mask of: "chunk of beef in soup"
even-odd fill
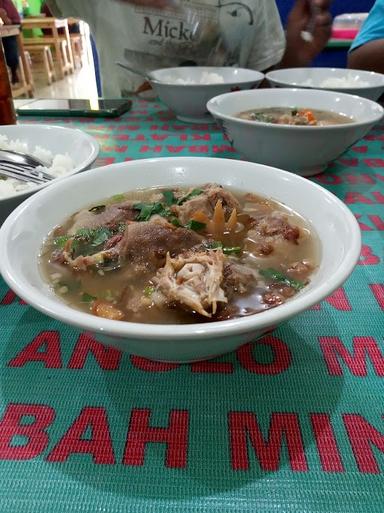
[[[201,236],[194,232],[181,227],[176,227],[161,217],[155,216],[148,221],[139,223],[128,222],[124,232],[113,235],[105,241],[104,247],[99,251],[87,256],[81,255],[73,259],[68,251],[63,251],[63,259],[72,267],[79,270],[84,270],[95,265],[102,268],[104,263],[120,267],[129,264],[128,273],[132,274],[136,272],[153,271],[164,265],[166,256],[169,251],[174,256],[180,252],[190,248],[201,242]]]
[[[112,320],[169,324],[219,321],[259,313],[291,299],[307,284],[318,263],[319,254],[317,237],[308,223],[296,213],[273,200],[226,189],[216,184],[207,184],[185,189],[159,189],[124,193],[118,201],[107,200],[77,212],[51,233],[44,245],[41,257],[42,272],[59,296],[74,308]]]
[[[305,235],[301,233],[299,226],[291,225],[287,215],[281,212],[274,211],[268,214],[263,215],[253,219],[253,226],[248,232],[245,245],[245,249],[256,255],[269,255],[275,252],[283,253],[292,249],[292,245],[299,245],[299,238]]]
[[[186,250],[202,242],[202,237],[197,233],[191,230],[181,227],[176,227],[160,216],[155,216],[146,222],[134,223],[128,224],[119,246],[120,259],[122,263],[126,262],[130,267],[134,264],[134,269],[138,271],[153,271],[164,266],[168,252],[173,257]]]
[[[231,298],[234,296],[249,293],[250,289],[255,287],[258,283],[260,276],[256,268],[236,261],[237,259],[232,258],[232,259],[227,258],[223,272],[223,287],[227,298]]]
[[[72,224],[68,230],[68,233],[75,234],[78,230],[83,228],[92,229],[102,226],[107,227],[113,226],[128,221],[133,221],[135,218],[137,213],[133,207],[133,201],[124,201],[126,202],[106,205],[103,204],[95,206],[89,209],[84,209],[74,215]]]

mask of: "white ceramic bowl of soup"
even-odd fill
[[[26,143],[29,149],[33,151],[37,145],[38,146],[50,152],[52,156],[61,155],[68,155],[71,160],[71,168],[65,173],[51,182],[48,182],[41,185],[34,185],[30,188],[19,191],[15,191],[8,195],[4,196],[0,193],[0,225],[13,210],[28,197],[42,189],[51,185],[58,180],[64,179],[72,175],[90,168],[94,163],[99,153],[99,144],[94,138],[82,131],[77,129],[48,125],[26,124],[0,126],[0,136],[6,136],[10,142],[18,140],[22,143]]]
[[[375,101],[384,93],[384,75],[370,71],[358,70],[339,68],[290,68],[286,69],[275,70],[267,73],[266,78],[273,87],[296,88],[308,88],[329,90],[339,92],[357,95]]]
[[[324,171],[328,164],[339,156],[358,140],[362,138],[383,117],[384,109],[377,103],[360,97],[328,91],[296,89],[280,89],[276,88],[239,92],[235,95],[224,94],[214,98],[208,102],[207,107],[222,128],[230,142],[242,157],[250,161],[281,168],[305,176],[313,175]],[[321,126],[298,126],[268,123],[238,118],[239,114],[246,111],[267,109],[274,107],[314,109],[350,117],[350,123]]]
[[[347,279],[359,258],[361,243],[359,227],[352,213],[338,198],[318,185],[299,176],[266,166],[228,159],[178,157],[141,160],[98,168],[56,183],[28,199],[11,214],[0,230],[0,270],[5,281],[24,300],[39,311],[66,324],[91,332],[99,341],[137,355],[161,361],[187,362],[211,358],[234,350],[243,344],[256,339],[326,298]],[[124,192],[143,188],[203,185],[207,180],[218,183],[233,190],[246,193],[251,192],[277,200],[292,208],[307,221],[316,234],[320,243],[319,264],[308,285],[285,304],[247,317],[208,323],[183,324],[145,324],[105,319],[75,309],[65,304],[54,292],[42,275],[39,260],[42,244],[51,230],[77,211],[92,204],[97,204],[109,197]]]
[[[264,78],[264,74],[254,70],[228,67],[209,67],[191,66],[160,69],[149,73],[151,84],[161,100],[174,112],[179,120],[194,123],[210,123],[214,121],[206,108],[207,101],[220,94],[229,92],[254,88],[258,86]]]

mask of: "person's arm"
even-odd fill
[[[310,0],[297,0],[288,17],[286,32],[286,50],[282,60],[278,67],[304,67],[310,64],[313,59],[324,49],[331,35],[332,21],[332,17],[329,11],[331,0],[312,0],[313,4],[317,11],[314,19],[312,21],[312,11],[310,5]],[[312,32],[313,40],[309,42],[304,40],[301,35],[313,21],[313,28]]]
[[[4,23],[8,24],[12,24],[19,25],[21,22],[20,16],[15,6],[11,0],[4,0],[0,3],[2,3],[2,7],[3,9],[6,13],[7,20],[3,19]]]
[[[355,69],[360,69],[370,71],[374,71],[380,73],[384,73],[384,39],[378,39],[362,45],[348,54],[348,68]]]
[[[348,67],[352,69],[362,69],[370,71],[374,71],[384,73],[384,0],[377,0],[360,30],[351,47],[348,57]]]

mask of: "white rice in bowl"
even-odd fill
[[[310,79],[308,79],[300,85],[312,87],[333,88],[347,88],[362,87],[366,87],[370,86],[370,83],[361,79],[359,76],[350,75],[343,77],[330,77],[325,79],[319,83]]]
[[[203,71],[199,80],[194,79],[190,78],[182,79],[184,78],[176,78],[171,76],[167,76],[163,81],[167,83],[173,84],[184,85],[201,85],[216,84],[220,84],[224,83],[224,78],[220,75],[216,73],[212,72]]]
[[[74,162],[68,154],[58,154],[54,155],[47,149],[36,145],[34,149],[29,147],[27,142],[17,139],[13,140],[9,140],[7,136],[0,134],[0,149],[13,151],[28,154],[37,158],[48,164],[43,167],[36,168],[36,171],[46,171],[54,177],[60,177],[70,173],[74,168]],[[0,199],[7,198],[17,193],[35,188],[38,184],[31,182],[23,181],[3,176],[0,170]]]

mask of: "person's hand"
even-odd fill
[[[332,21],[332,17],[329,11],[331,0],[297,0],[288,17],[286,32],[287,47],[283,62],[286,67],[291,66],[306,66],[324,49],[331,35]],[[312,36],[312,40],[308,41],[304,40],[301,32],[309,30]]]
[[[10,25],[12,24],[12,20],[9,18],[6,10],[2,8],[0,8],[0,17],[5,25]]]

